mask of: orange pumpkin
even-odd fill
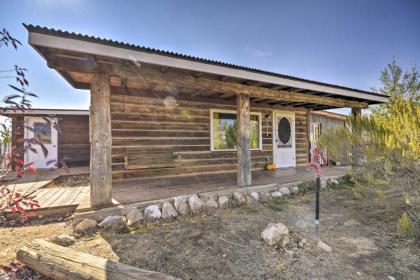
[[[272,163],[267,163],[265,167],[266,169],[267,170],[272,171],[276,169],[276,165],[275,164],[271,162]]]

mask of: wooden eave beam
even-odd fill
[[[225,93],[223,94],[219,97],[226,99],[226,98],[230,98],[234,96],[235,96],[235,94],[229,93]]]
[[[237,95],[242,93],[254,97],[265,99],[269,99],[281,101],[288,101],[309,103],[341,107],[348,107],[367,108],[368,104],[364,102],[351,101],[343,99],[332,98],[319,96],[310,95],[299,93],[292,93],[284,91],[252,86],[247,86],[234,83],[217,81],[204,78],[193,78],[192,76],[181,74],[175,74],[171,73],[163,77],[150,69],[143,68],[138,71],[143,78],[148,81],[157,84],[161,83],[169,85],[196,88],[200,88],[223,93],[232,93]]]
[[[299,103],[294,103],[290,104],[290,106],[297,107],[309,107],[313,104],[309,104],[304,102],[297,102]]]
[[[194,93],[190,95],[192,96],[190,97],[195,97],[203,94],[205,92],[203,90],[199,90]]]
[[[160,68],[160,72],[163,74],[166,74],[170,69],[170,67],[164,67],[166,66]]]
[[[271,87],[271,89],[276,90],[281,90],[287,88],[287,86],[277,85],[275,85]]]
[[[304,89],[295,89],[290,92],[294,93],[301,93],[307,91]]]
[[[65,71],[85,73],[93,73],[95,72],[106,73],[111,76],[128,77],[132,78],[135,77],[141,77],[136,73],[135,69],[139,69],[139,67],[127,62],[117,65],[111,62],[109,63],[105,63],[98,61],[92,57],[85,59],[71,59],[59,56],[53,55],[49,55],[47,59],[47,64],[49,68],[55,69],[59,71]]]
[[[206,78],[194,77],[186,73],[176,73],[173,71],[163,75],[159,70],[151,69],[144,67],[137,67],[134,65],[122,65],[116,66],[111,64],[99,63],[93,66],[87,61],[81,61],[59,58],[48,60],[48,66],[56,70],[77,72],[86,73],[98,72],[107,73],[111,76],[118,76],[126,78],[134,84],[139,80],[148,83],[166,86],[182,87],[189,88],[198,88],[209,91],[232,94],[244,94],[258,98],[282,101],[301,102],[339,107],[362,108],[368,108],[368,103],[328,97],[297,93],[254,86],[249,86],[236,83],[219,81]],[[194,76],[200,76],[196,72]]]
[[[267,84],[262,82],[256,81],[246,81],[242,84],[249,86],[261,86]]]

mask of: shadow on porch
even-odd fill
[[[130,181],[125,181],[122,183],[114,182],[112,190],[113,201],[122,204],[155,200],[190,194],[216,191],[237,188],[236,181],[236,171],[229,173],[224,173],[201,175],[181,176],[152,178],[146,179],[137,179]],[[264,185],[274,183],[283,184],[308,180],[315,178],[315,172],[312,168],[306,167],[297,167],[299,168],[282,169],[278,169],[274,171],[258,170],[252,171],[252,186]],[[349,167],[330,167],[323,169],[322,176],[341,176],[347,173]]]
[[[184,195],[196,193],[207,193],[233,189],[237,188],[236,181],[236,172],[222,173],[148,178],[142,179],[134,179],[129,181],[119,182],[114,182],[112,190],[112,202],[116,205],[159,200]],[[39,214],[48,215],[52,215],[69,212],[77,209],[78,212],[84,212],[90,210],[90,201],[89,186],[63,187],[45,188],[44,186],[60,176],[86,174],[90,173],[87,167],[70,169],[70,173],[63,170],[41,170],[35,175],[28,174],[28,176],[17,181],[15,188],[20,192],[34,196],[41,203],[41,208],[36,209]],[[279,169],[274,171],[258,170],[252,171],[252,186],[256,186],[272,184],[284,184],[302,181],[310,180],[314,178],[315,174],[314,169],[307,167],[297,167],[299,168]],[[344,176],[347,172],[349,167],[330,167],[323,169],[322,176]]]

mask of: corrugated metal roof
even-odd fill
[[[380,94],[363,90],[337,85],[302,78],[255,68],[232,64],[214,60],[197,57],[148,47],[107,39],[71,32],[44,27],[37,25],[27,24],[23,23],[24,27],[31,32],[67,38],[80,40],[112,46],[116,47],[162,55],[184,59],[192,61],[210,64],[238,69],[287,79],[299,81],[342,89],[354,91],[362,93],[375,95],[385,97],[387,96]]]
[[[17,115],[89,115],[89,110],[83,109],[72,109],[54,108],[56,109],[48,108],[34,108],[22,110],[15,110],[7,108],[0,108],[0,115],[8,116]]]

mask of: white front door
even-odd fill
[[[54,167],[57,160],[57,130],[52,126],[57,120],[54,118],[48,118],[51,123],[47,122],[44,118],[40,117],[25,117],[25,139],[35,139],[43,144],[46,149],[46,155],[41,145],[33,143],[33,141],[30,145],[31,149],[26,149],[24,157],[25,160],[25,164],[33,164],[37,168],[49,168]],[[25,143],[25,147],[29,145],[29,143]]]
[[[294,112],[280,111],[274,112],[274,132],[273,130],[274,163],[276,164],[277,168],[294,167],[296,166],[295,155],[295,116]]]

